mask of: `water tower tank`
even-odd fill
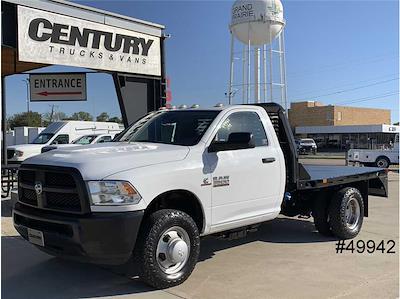
[[[283,16],[283,7],[280,0],[236,0],[232,7],[232,12],[230,28],[232,32],[242,43],[256,45],[270,44],[274,38],[276,38],[282,30],[285,24]]]

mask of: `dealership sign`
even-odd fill
[[[86,100],[86,73],[65,73],[63,74],[31,74],[29,79],[30,85],[30,95],[31,101],[79,101]]]
[[[158,37],[102,24],[21,6],[18,6],[18,53],[20,61],[49,64],[65,65],[148,75],[161,76],[161,71],[160,37]]]

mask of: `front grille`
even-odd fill
[[[37,206],[37,196],[35,191],[33,190],[23,188],[22,191],[22,193],[20,197],[20,201],[27,204]]]
[[[38,208],[63,212],[74,213],[83,213],[89,211],[86,188],[83,181],[78,171],[70,168],[56,167],[41,167],[36,169],[32,169],[33,167],[25,166],[19,169],[19,201],[23,204],[29,205]]]
[[[13,158],[15,154],[15,150],[9,149],[7,151],[7,157],[8,159],[12,159]]]
[[[66,175],[62,173],[47,172],[46,174],[45,172],[45,182],[46,186],[57,187],[70,187],[75,188],[76,184],[72,176],[70,175]]]
[[[19,178],[21,182],[28,184],[34,184],[35,182],[35,173],[34,171],[30,171],[26,170],[24,171],[20,171],[19,174]]]
[[[78,194],[74,193],[73,194],[48,192],[46,197],[47,207],[54,209],[59,209],[71,211],[80,211],[81,208],[80,201]]]

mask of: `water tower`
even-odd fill
[[[227,95],[229,100],[229,104],[233,104],[237,92],[242,90],[242,103],[279,102],[285,109],[287,108],[284,39],[284,31],[285,21],[283,17],[283,7],[280,0],[236,0],[232,7],[230,29],[231,36],[230,77]],[[235,44],[236,39],[240,41],[242,46],[240,50],[236,51]],[[235,63],[236,60],[242,60],[242,65],[241,71]],[[264,92],[261,97],[261,87]],[[253,72],[251,67],[253,64],[254,67]],[[241,57],[237,57],[239,53]]]

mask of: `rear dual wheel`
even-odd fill
[[[358,189],[351,187],[346,187],[336,192],[330,200],[329,204],[321,198],[317,198],[314,207],[313,215],[316,228],[322,235],[333,235],[341,239],[350,239],[356,237],[360,231],[362,226],[364,213],[364,204],[363,199]]]

